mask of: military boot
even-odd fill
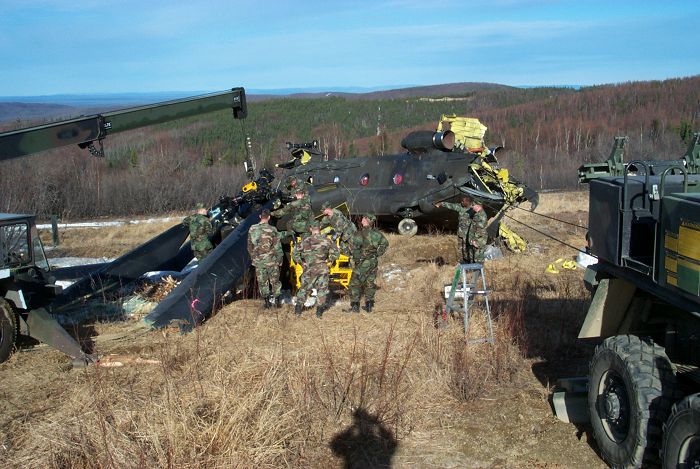
[[[355,313],[359,313],[360,309],[360,302],[358,301],[356,302],[351,302],[350,305],[351,307],[349,311],[348,309],[348,312]]]
[[[304,307],[303,303],[299,302],[295,305],[295,315],[300,316],[301,316]]]
[[[280,308],[281,307],[283,303],[283,299],[281,295],[278,295],[274,300],[274,305],[276,308]]]
[[[269,297],[265,297],[263,307],[263,309],[270,309],[272,306],[270,302],[270,301]]]
[[[316,311],[316,317],[319,319],[321,319],[324,312],[328,309],[328,305],[326,304],[322,304],[324,305],[318,305]]]
[[[366,300],[365,305],[363,309],[368,313],[371,313],[374,305],[374,301],[372,300]]]

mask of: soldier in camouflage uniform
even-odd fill
[[[313,288],[317,288],[317,304],[316,315],[319,319],[329,306],[327,299],[329,292],[329,276],[330,272],[328,263],[335,262],[339,256],[339,252],[335,243],[325,235],[320,233],[320,227],[316,221],[311,221],[310,226],[310,234],[297,244],[293,254],[293,259],[302,266],[303,271],[300,280],[301,284],[296,294],[295,314],[301,315],[305,301],[311,293]]]
[[[213,231],[211,223],[208,217],[208,212],[202,203],[196,205],[196,213],[187,217],[183,220],[182,224],[188,227],[191,241],[191,248],[195,257],[200,261],[206,257],[214,248],[209,239]]]
[[[351,303],[351,312],[359,312],[360,299],[364,291],[365,298],[365,311],[372,312],[376,290],[376,277],[378,266],[378,257],[384,254],[388,247],[388,240],[373,225],[376,221],[376,217],[372,214],[365,214],[361,220],[361,229],[352,236],[352,256],[354,267],[348,287]]]
[[[321,220],[321,226],[331,226],[336,233],[336,236],[340,238],[340,246],[341,252],[350,255],[352,251],[351,244],[352,237],[357,231],[356,226],[339,210],[331,207],[330,203],[324,202],[322,208],[324,216]]]
[[[248,252],[255,270],[260,294],[264,301],[264,308],[268,309],[281,304],[281,297],[280,267],[283,257],[281,241],[281,233],[273,226],[269,224],[270,214],[269,209],[263,209],[260,216],[260,222],[250,227],[248,235]]]
[[[474,204],[472,198],[464,196],[459,204],[444,202],[435,204],[436,207],[444,207],[457,212],[459,217],[458,236],[460,247],[461,259],[460,263],[483,263],[488,237],[486,230],[487,224],[487,216],[482,206],[478,204]]]
[[[291,217],[287,224],[287,228],[292,230],[298,234],[303,234],[308,232],[308,224],[315,217],[311,206],[310,197],[302,187],[295,188],[295,200],[289,203],[283,207],[272,212],[272,215],[278,218],[288,215]]]
[[[306,191],[304,180],[296,176],[291,175],[286,178],[285,184],[286,192],[289,196],[294,197],[296,189],[302,189],[305,193]]]

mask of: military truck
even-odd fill
[[[74,360],[74,364],[85,364],[92,358],[82,351],[79,344],[63,329],[45,309],[63,289],[55,283],[55,278],[51,272],[34,221],[34,217],[30,215],[0,214],[0,362],[5,361],[13,351],[20,334],[28,336],[49,344],[65,353]]]
[[[180,270],[193,258],[189,244],[182,245],[188,235],[186,226],[178,224],[112,262],[98,266],[86,276],[63,291],[55,283],[55,277],[65,270],[50,270],[31,215],[0,214],[0,363],[9,357],[20,335],[26,335],[48,344],[67,354],[77,364],[93,361],[94,357],[83,352],[77,342],[54,319],[55,315],[82,307],[84,301],[92,296],[98,296],[134,281],[146,272],[156,270]],[[233,88],[228,91],[81,117],[4,133],[0,133],[0,161],[17,158],[68,145],[77,145],[96,157],[104,157],[103,140],[112,134],[146,126],[230,108],[234,119],[246,118],[247,110],[244,88]],[[201,265],[196,280],[198,288],[205,289],[201,284],[216,283],[206,290],[211,297],[225,292],[231,282],[243,273],[248,263],[244,246],[246,228],[242,228],[238,237],[230,236],[227,243],[216,240],[219,245],[228,244],[216,255],[224,259],[216,265]],[[263,190],[232,202],[232,210],[211,215],[217,227],[218,238],[223,225],[237,214],[243,205],[250,211],[259,197],[266,202],[270,197]],[[169,324],[173,314],[153,317],[147,323],[154,327]],[[183,299],[192,286],[187,283],[173,301],[190,304],[191,298]],[[189,307],[183,314],[192,326],[203,318],[194,318]],[[201,302],[200,311],[212,306],[213,299],[208,297]],[[246,160],[247,175],[253,177],[252,164]],[[229,283],[222,281],[225,276]]]
[[[700,298],[700,134],[695,134],[684,157],[678,160],[622,162],[625,138],[617,138],[610,160],[602,165],[587,165],[579,170],[580,181],[590,183],[589,216],[589,248],[599,262],[587,269],[584,280],[593,295],[591,304],[579,334],[580,338],[603,340],[596,348],[590,363],[588,379],[587,404],[593,434],[603,458],[613,467],[639,467],[661,463],[665,467],[700,467]]]

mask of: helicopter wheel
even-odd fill
[[[398,226],[398,230],[401,235],[407,237],[412,237],[417,233],[418,229],[417,223],[412,219],[408,218],[404,218],[399,222]]]

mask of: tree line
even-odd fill
[[[615,135],[629,135],[628,159],[665,159],[681,157],[693,130],[700,131],[700,77],[588,87],[577,90],[568,88],[490,89],[458,93],[443,101],[416,98],[360,100],[337,97],[306,99],[282,98],[249,103],[248,119],[237,121],[224,111],[113,135],[105,141],[105,159],[95,158],[76,148],[62,148],[25,158],[0,163],[0,212],[36,213],[43,218],[54,213],[66,218],[152,214],[191,209],[197,201],[214,204],[219,195],[237,193],[245,179],[241,163],[246,156],[245,137],[251,137],[251,152],[259,170],[290,158],[284,142],[306,142],[317,139],[323,152],[331,159],[400,153],[400,140],[411,130],[435,128],[442,113],[477,117],[488,127],[486,143],[505,146],[508,151],[498,154],[501,162],[513,175],[536,189],[575,188],[577,167],[584,163],[607,159]]]

